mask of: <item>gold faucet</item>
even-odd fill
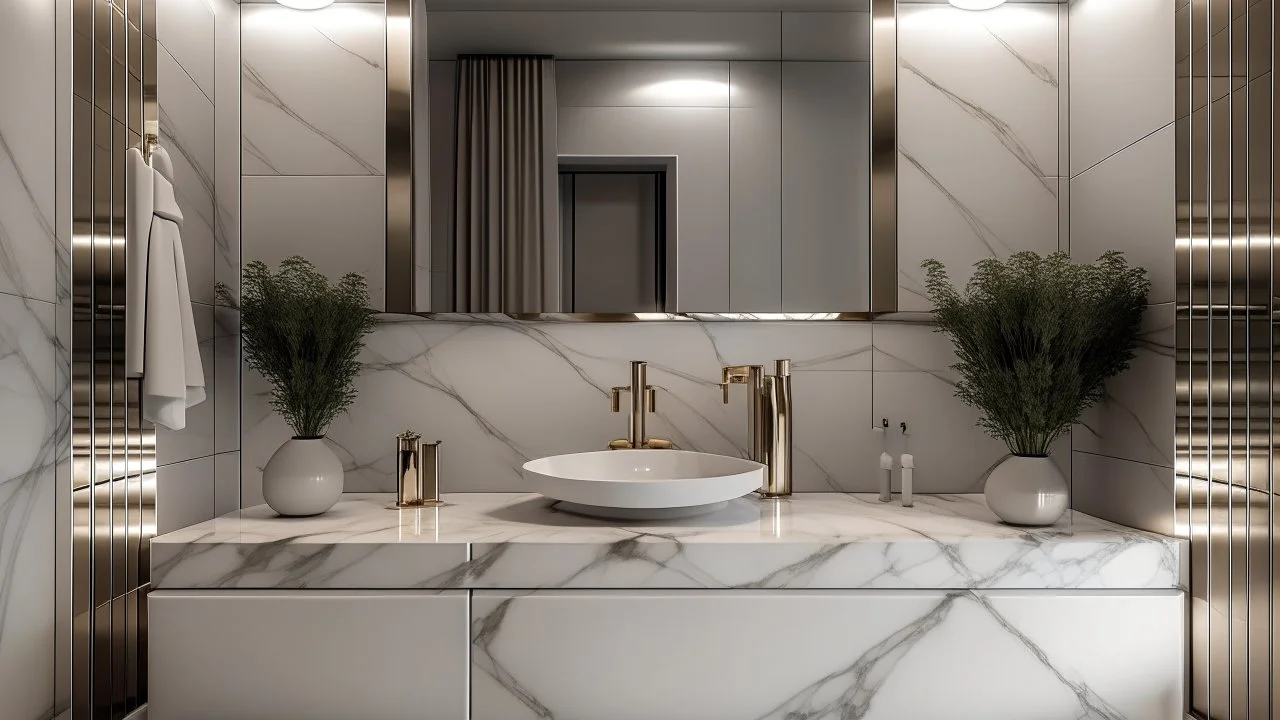
[[[721,384],[724,404],[729,402],[729,388],[732,383],[748,385],[748,405],[751,443],[751,459],[763,464],[767,467],[765,483],[758,492],[765,498],[780,498],[792,495],[792,409],[790,360],[776,360],[774,375],[765,375],[761,365],[728,366],[723,368]]]
[[[631,402],[628,437],[612,441],[608,444],[610,449],[671,449],[674,445],[668,440],[646,437],[646,412],[656,412],[656,389],[647,384],[647,361],[631,361],[631,385],[611,388],[611,410],[615,413],[621,412],[621,393],[630,393]]]

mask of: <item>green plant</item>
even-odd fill
[[[989,259],[980,262],[962,294],[953,287],[942,262],[925,260],[928,294],[935,307],[936,329],[952,338],[960,362],[953,366],[961,374],[955,396],[982,412],[978,425],[1005,444],[1014,455],[1047,457],[1052,443],[1080,419],[1081,413],[1103,397],[1105,381],[1128,367],[1139,332],[1149,287],[1145,269],[1130,266],[1119,251],[1108,251],[1094,264],[1073,264],[1065,252],[1042,256],[1033,252],[1019,252],[1005,261]]]
[[[358,274],[348,273],[334,286],[305,259],[295,255],[281,262],[279,272],[273,274],[263,262],[252,261],[244,269],[240,308],[243,352],[248,365],[262,374],[272,385],[270,403],[299,438],[321,438],[335,417],[346,410],[357,396],[353,383],[360,369],[358,358],[365,337],[373,328],[373,312],[367,309],[369,299],[366,280]],[[216,291],[221,302],[236,305],[228,288],[220,282]]]

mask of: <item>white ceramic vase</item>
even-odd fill
[[[1025,526],[1050,526],[1061,517],[1069,506],[1069,487],[1061,472],[1049,457],[1024,457],[1011,455],[994,468],[987,479],[985,489],[986,502],[992,511],[1006,523]]]
[[[295,438],[284,443],[272,456],[263,470],[263,495],[268,505],[282,516],[296,517],[317,515],[326,512],[335,505],[343,492],[344,474],[341,462],[321,438]]]

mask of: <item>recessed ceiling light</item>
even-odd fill
[[[960,9],[969,10],[989,10],[1004,4],[1005,0],[948,0],[952,5]]]
[[[324,8],[333,4],[334,0],[276,0],[279,4],[289,8],[300,10],[315,10]]]

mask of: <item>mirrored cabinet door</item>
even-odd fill
[[[414,97],[415,149],[414,178],[420,193],[416,223],[417,311],[526,314],[787,313],[856,313],[869,311],[871,264],[871,17],[866,2],[850,1],[847,9],[821,12],[497,11],[428,10],[413,43],[414,69],[425,78]]]

